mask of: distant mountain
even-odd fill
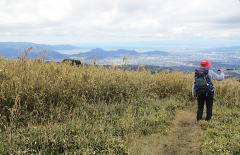
[[[107,51],[100,48],[96,48],[96,49],[91,50],[85,53],[74,54],[70,56],[77,57],[85,57],[87,59],[91,59],[95,57],[98,59],[102,59],[110,57],[117,57],[131,55],[135,55],[139,54],[137,52],[133,50],[129,50],[121,49],[115,51],[113,50]]]
[[[77,49],[79,48],[74,46],[68,45],[55,45],[39,44],[27,42],[0,42],[0,57],[3,57],[15,59],[19,56],[23,56],[23,51],[27,48],[32,47],[32,49],[28,54],[28,58],[36,58],[38,54],[38,56],[42,56],[46,50],[46,54],[45,59],[50,60],[57,60],[71,57],[79,59],[84,58],[85,60],[89,60],[94,58],[94,57],[99,60],[100,59],[111,58],[115,58],[127,56],[150,56],[155,55],[160,56],[164,56],[168,55],[168,53],[163,51],[154,51],[144,52],[140,53],[134,50],[119,49],[117,50],[106,50],[99,48],[93,49],[85,53],[73,54],[71,55],[63,54],[56,51],[63,50],[72,50]]]
[[[97,59],[113,58],[127,56],[132,55],[130,56],[135,56],[158,55],[165,56],[169,54],[166,52],[160,51],[156,51],[144,52],[140,53],[134,50],[119,49],[117,50],[104,50],[100,48],[95,48],[97,49],[94,49],[84,53],[75,54],[69,55],[72,57],[79,57],[87,59],[91,59],[95,57]]]
[[[1,47],[0,45],[0,55],[1,57],[12,58],[16,58],[16,57],[21,55],[21,50],[19,49],[17,49],[9,47]]]
[[[74,49],[78,48],[70,45],[54,45],[38,44],[26,42],[0,42],[0,56],[8,58],[12,58],[14,59],[18,57],[19,56],[23,55],[24,48],[25,49],[31,47],[32,47],[32,50],[29,52],[28,57],[30,58],[34,58],[38,55],[37,54],[41,57],[46,50],[46,54],[45,58],[49,60],[53,60],[60,59],[68,58],[68,56],[64,54],[60,54],[57,50],[67,50]]]

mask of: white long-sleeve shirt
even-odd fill
[[[213,80],[217,80],[220,81],[225,79],[225,75],[222,71],[220,74],[215,73],[213,70],[209,70],[208,73],[208,75],[211,81]],[[192,88],[192,95],[195,96],[196,96],[196,90],[194,88],[194,83],[193,81]]]
[[[208,74],[210,78],[211,82],[212,80],[216,80],[220,81],[225,79],[225,75],[222,71],[220,74],[215,73],[213,70],[209,70]]]

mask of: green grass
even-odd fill
[[[0,137],[3,141],[0,142],[0,148],[3,154],[10,152],[20,154],[42,153],[43,154],[69,153],[102,154],[127,154],[127,146],[126,144],[131,137],[135,136],[152,134],[157,132],[164,133],[168,130],[167,126],[171,123],[176,109],[185,106],[181,103],[177,103],[175,100],[167,99],[162,101],[150,100],[137,100],[134,102],[127,102],[106,104],[102,103],[90,104],[80,104],[71,114],[72,117],[62,122],[56,122],[54,119],[47,123],[42,125],[34,124],[30,124],[26,127],[14,127],[11,132],[7,130],[2,133]]]
[[[205,154],[240,154],[240,123],[240,118],[239,120],[240,114],[239,109],[236,108],[232,109],[225,106],[221,106],[217,105],[214,108],[214,118],[209,122],[201,122],[201,128],[203,129],[202,148],[202,152]]]

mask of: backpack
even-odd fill
[[[201,68],[197,68],[195,69],[195,73],[194,80],[195,78],[194,84],[194,88],[196,92],[196,95],[203,95],[209,93],[210,91],[212,92],[214,88],[212,83],[208,74],[208,69],[200,67]]]

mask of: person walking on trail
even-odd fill
[[[207,111],[206,112],[206,116],[205,120],[209,121],[211,119],[212,115],[213,100],[214,94],[214,87],[212,81],[213,80],[220,80],[218,81],[224,80],[224,68],[220,69],[221,74],[216,73],[212,70],[210,69],[212,65],[211,64],[208,60],[204,59],[200,61],[200,66],[195,69],[195,73],[194,80],[192,87],[192,95],[197,98],[198,107],[197,114],[197,121],[202,120],[202,118],[204,107],[205,102]]]

